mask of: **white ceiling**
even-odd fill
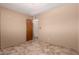
[[[55,3],[0,3],[0,6],[2,6],[16,11],[26,14],[33,15],[31,16],[37,15],[43,12],[52,8],[58,7],[59,6],[63,4]]]

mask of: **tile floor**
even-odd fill
[[[27,42],[26,42],[22,44],[15,46],[11,47],[1,50],[0,51],[0,55],[77,55],[79,54],[75,51],[71,49],[66,48],[57,46],[49,43],[48,42],[44,42],[36,40],[31,41]]]

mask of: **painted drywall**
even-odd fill
[[[77,15],[78,23],[78,53],[79,51],[79,3],[77,7],[77,13],[78,11]]]
[[[16,45],[26,41],[26,19],[31,18],[30,16],[26,15],[13,11],[6,8],[2,8],[1,6],[1,48],[6,48],[7,47]]]
[[[0,13],[0,48],[1,46],[1,12]],[[0,10],[1,11],[1,7]]]
[[[77,50],[77,21],[76,16],[77,12],[76,14],[77,9],[76,11],[76,5],[72,5],[74,4],[70,5],[64,5],[50,10],[39,15],[40,26],[39,35],[39,40],[46,41],[51,43],[57,45],[63,46],[67,48],[72,48]]]

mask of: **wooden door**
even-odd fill
[[[26,27],[27,31],[26,33],[28,34],[26,34],[27,36],[26,35],[27,39],[26,40],[28,41],[33,39],[33,26],[32,19],[27,19],[26,21],[27,29]]]

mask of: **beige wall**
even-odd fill
[[[78,53],[79,51],[79,3],[77,8],[78,10],[77,9],[78,12]]]
[[[26,19],[31,18],[30,16],[19,13],[5,8],[1,8],[1,48],[3,48],[15,45],[26,41]]]
[[[1,46],[1,12],[0,13],[0,48]],[[0,10],[1,11],[1,7]]]
[[[39,38],[40,40],[47,41],[53,44],[63,46],[69,48],[77,49],[77,21],[76,17],[77,11],[76,13],[77,9],[75,5],[65,5],[67,6],[63,5],[65,6],[61,6],[54,9],[52,9],[46,12],[39,15],[40,25],[40,31]]]

